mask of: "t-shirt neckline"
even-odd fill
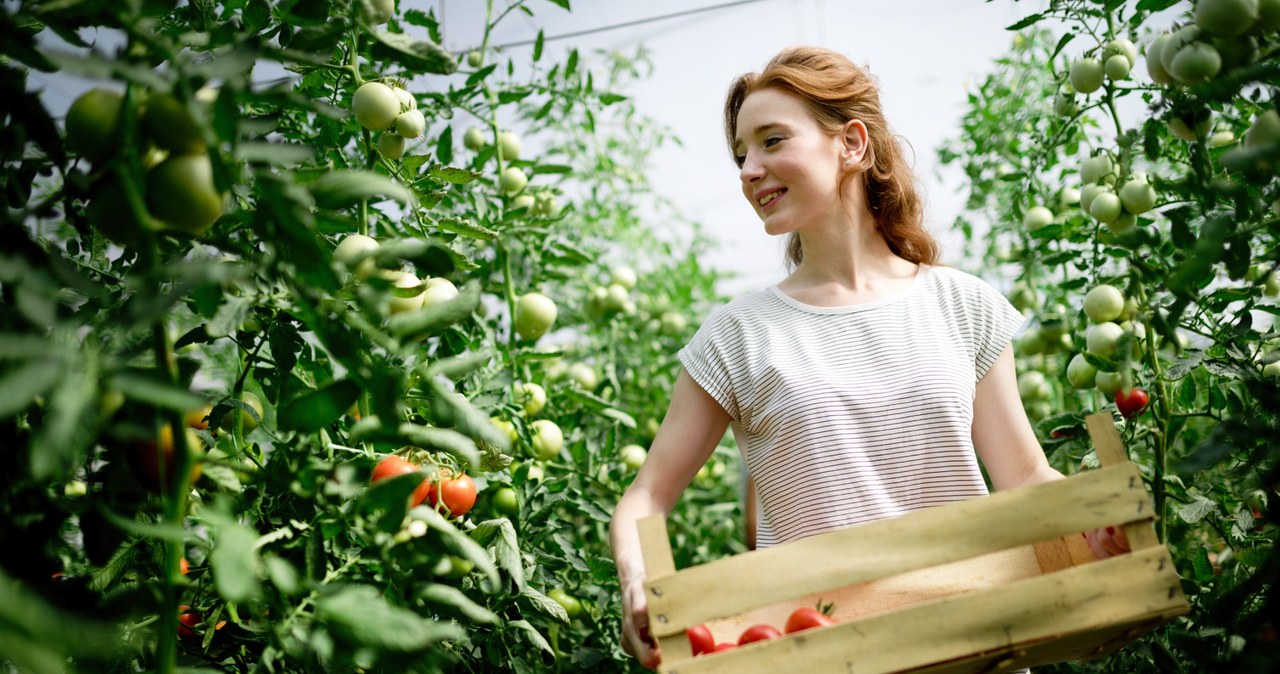
[[[769,286],[767,290],[786,304],[803,311],[819,314],[843,314],[864,311],[878,308],[901,301],[913,293],[918,286],[922,285],[922,277],[931,271],[931,265],[920,263],[917,272],[906,289],[894,295],[876,300],[848,305],[828,307],[812,305],[800,301],[789,295],[776,284]]]

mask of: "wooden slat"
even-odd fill
[[[1082,473],[1063,480],[1006,491],[816,536],[773,548],[727,558],[669,575],[649,573],[646,581],[652,626],[659,637],[682,633],[687,627],[834,588],[856,584],[1110,525],[1149,518],[1152,510],[1141,476],[1134,465],[1126,464]]]
[[[639,520],[637,524],[645,568],[647,576],[668,576],[675,573],[675,565],[666,528],[666,519],[663,514],[657,513]],[[663,657],[669,662],[678,662],[692,657],[691,646],[683,630],[675,631],[658,629],[665,618],[657,618],[652,607],[654,599],[660,596],[662,590],[646,588],[649,605],[650,632],[656,639]]]
[[[1087,428],[1100,464],[1104,467],[1129,463],[1129,456],[1117,429],[1112,415],[1108,412],[1100,412],[1089,415],[1086,419]],[[1152,523],[1148,522],[1126,524],[1123,528],[1131,549],[1135,550],[1151,548],[1160,545]]]
[[[1114,638],[1113,628],[1148,623],[1153,619],[1181,614],[1189,610],[1167,549],[1157,548],[1018,582],[983,592],[959,595],[856,621],[846,623],[661,667],[662,674],[760,674],[789,671],[887,674],[952,663],[978,654],[1008,652],[1006,667],[1014,667],[1029,654],[1012,657],[1022,643],[1033,645],[1060,636],[1098,630],[1102,642]],[[908,635],[922,635],[905,646]]]

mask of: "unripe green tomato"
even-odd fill
[[[1028,231],[1036,231],[1053,223],[1054,213],[1044,206],[1034,206],[1026,211],[1024,215],[1023,222],[1024,228]]]
[[[555,195],[549,192],[541,192],[535,199],[531,214],[540,217],[554,218],[559,216],[560,212],[560,207],[556,199]]]
[[[1113,56],[1118,54],[1125,56],[1131,68],[1138,63],[1138,53],[1137,48],[1134,43],[1126,38],[1120,38],[1107,42],[1103,47],[1102,52],[1102,56],[1104,63]]]
[[[1161,63],[1161,53],[1172,37],[1168,34],[1161,34],[1155,38],[1147,45],[1146,60],[1148,73],[1151,79],[1158,84],[1167,85],[1174,84],[1174,80]]]
[[[1120,199],[1125,210],[1136,215],[1149,211],[1156,205],[1156,194],[1154,188],[1144,180],[1131,179],[1122,186],[1119,193]]]
[[[1125,296],[1120,290],[1111,285],[1103,284],[1095,287],[1086,294],[1083,305],[1085,313],[1092,322],[1099,323],[1113,321],[1120,316],[1125,307]]]
[[[643,464],[647,457],[647,451],[642,446],[635,444],[630,444],[621,448],[619,454],[623,464],[631,471],[637,471]]]
[[[1081,191],[1072,187],[1064,187],[1059,194],[1059,205],[1063,208],[1067,208],[1079,204],[1081,199]]]
[[[1030,327],[1018,338],[1017,345],[1017,352],[1023,355],[1029,356],[1042,354],[1046,351],[1047,345],[1046,341],[1040,331],[1034,327]]]
[[[1193,24],[1189,24],[1171,34],[1169,40],[1165,42],[1161,50],[1160,56],[1163,69],[1173,77],[1173,60],[1182,49],[1201,37],[1201,30]]]
[[[1132,66],[1127,57],[1121,54],[1117,54],[1108,58],[1104,64],[1104,71],[1107,78],[1113,81],[1119,81],[1127,78]]]
[[[1085,215],[1089,215],[1089,209],[1097,195],[1107,190],[1106,186],[1094,184],[1087,184],[1080,190],[1080,195],[1079,204],[1082,211]]]
[[[1074,97],[1069,93],[1065,91],[1060,91],[1055,95],[1054,102],[1054,111],[1056,115],[1066,118],[1075,115],[1078,110]]]
[[[1262,369],[1262,374],[1264,377],[1275,378],[1280,378],[1280,360],[1266,364]]]
[[[1248,31],[1259,17],[1259,0],[1197,0],[1194,17],[1196,25],[1209,34],[1224,37],[1232,37],[1241,35]]]
[[[1114,372],[1098,371],[1095,378],[1095,384],[1098,389],[1108,400],[1112,400],[1122,385],[1122,373]]]
[[[394,0],[363,0],[361,6],[364,13],[369,22],[374,25],[380,25],[386,23],[392,16],[394,12]]]
[[[389,160],[399,160],[404,154],[406,150],[406,141],[405,137],[391,131],[383,132],[379,137],[378,144],[379,153]]]
[[[493,496],[491,501],[495,513],[505,516],[509,518],[514,518],[519,512],[519,504],[517,495],[514,489],[507,487],[503,487],[496,491]]]
[[[207,150],[202,129],[186,106],[167,93],[153,96],[147,100],[142,116],[142,125],[148,136],[159,148],[177,154],[201,154]]]
[[[1095,58],[1083,58],[1074,62],[1069,68],[1069,78],[1072,86],[1077,92],[1088,94],[1098,90],[1103,85],[1104,73],[1103,65]]]
[[[524,171],[516,167],[507,166],[502,172],[499,178],[499,187],[501,191],[509,196],[517,194],[524,189],[528,182],[528,178]]]
[[[1174,58],[1169,72],[1177,80],[1186,84],[1195,84],[1209,81],[1221,70],[1222,64],[1221,56],[1211,44],[1197,41],[1183,47]]]
[[[440,277],[430,277],[425,284],[425,289],[422,298],[422,303],[424,307],[442,304],[454,299],[460,294],[457,288],[450,280]]]
[[[1147,338],[1145,326],[1141,322],[1127,321],[1120,322],[1121,329],[1132,338],[1132,342],[1136,357],[1145,351],[1147,344]]]
[[[466,148],[473,151],[478,151],[484,148],[486,144],[486,138],[484,133],[479,127],[470,127],[464,134],[463,143]]]
[[[366,278],[372,275],[377,269],[373,255],[377,252],[379,245],[376,240],[368,236],[357,234],[350,234],[339,243],[334,252],[334,260],[341,264],[348,270],[353,272],[360,278]]]
[[[1021,311],[1025,311],[1035,306],[1038,302],[1038,295],[1035,290],[1029,286],[1024,282],[1020,281],[1015,283],[1010,292],[1008,297],[1011,304],[1017,309]]]
[[[144,239],[145,234],[149,229],[147,223],[134,216],[123,187],[113,176],[108,175],[94,185],[92,194],[86,208],[86,214],[91,225],[106,238],[124,247],[139,245]]]
[[[1259,35],[1267,35],[1280,30],[1280,0],[1260,0],[1259,5],[1259,19],[1254,25],[1252,31]]]
[[[511,162],[519,159],[522,145],[519,135],[510,131],[503,131],[499,133],[499,145],[504,161]]]
[[[1206,143],[1209,148],[1217,148],[1226,146],[1234,143],[1236,139],[1234,134],[1228,130],[1212,132]]]
[[[643,434],[647,439],[652,440],[656,437],[660,428],[660,422],[654,418],[647,419],[642,428]]]
[[[613,284],[619,285],[628,290],[634,289],[638,281],[636,273],[631,267],[623,265],[613,267],[610,271],[610,279]]]
[[[557,315],[557,308],[555,303],[549,298],[537,292],[526,294],[520,297],[516,305],[514,321],[514,327],[517,333],[524,339],[536,340],[546,333],[555,322]]]
[[[402,113],[398,115],[394,124],[396,134],[406,139],[419,138],[425,129],[425,119],[423,114],[420,110],[414,109]]]
[[[1089,326],[1086,332],[1086,347],[1089,353],[1104,358],[1111,359],[1116,356],[1117,344],[1123,335],[1123,329],[1117,324],[1113,322],[1104,322]]]
[[[580,362],[576,362],[569,366],[567,376],[574,381],[585,390],[590,391],[594,391],[599,385],[599,377],[595,370],[590,365]]]
[[[147,173],[147,201],[149,211],[169,228],[194,236],[203,235],[223,212],[223,197],[216,191],[210,159],[207,154],[193,155],[173,155]]]
[[[1071,360],[1068,365],[1067,372],[1067,377],[1070,384],[1077,389],[1086,389],[1094,387],[1096,382],[1097,369],[1084,358],[1083,354],[1076,354]]]
[[[533,215],[532,211],[536,201],[533,195],[526,193],[522,193],[514,198],[512,201],[512,208],[515,209],[524,208],[528,210],[530,215]]]
[[[95,164],[99,164],[110,157],[117,150],[120,136],[120,116],[123,99],[121,94],[106,89],[94,88],[79,96],[68,109],[65,120],[67,143],[68,149]]]
[[[1252,150],[1280,144],[1280,114],[1274,109],[1268,109],[1257,116],[1254,122],[1245,134],[1243,144],[1246,149]]]
[[[563,447],[564,441],[563,434],[560,428],[555,422],[540,418],[529,425],[531,436],[531,444],[535,458],[545,461],[553,459],[559,455]]]
[[[241,408],[234,408],[222,417],[220,427],[227,432],[232,430],[234,422],[234,415],[239,414],[243,431],[246,435],[259,426],[260,420],[264,419],[264,408],[259,398],[253,393],[246,390],[241,393],[240,400],[256,412],[256,417],[248,411]]]
[[[1018,375],[1017,384],[1020,397],[1025,401],[1044,399],[1051,396],[1051,388],[1045,376],[1039,371],[1031,370]]]
[[[516,403],[521,406],[525,414],[529,416],[536,415],[544,409],[547,402],[547,394],[544,388],[536,383],[528,382],[513,384],[513,397]]]
[[[392,294],[389,305],[389,313],[396,314],[414,311],[422,308],[425,290],[421,281],[413,274],[405,271],[387,270],[379,274],[392,285]]]
[[[1103,191],[1094,198],[1090,206],[1090,215],[1099,221],[1105,223],[1109,223],[1115,220],[1121,213],[1122,205],[1119,198],[1114,192],[1108,191]]]
[[[1109,231],[1117,235],[1123,235],[1132,231],[1135,227],[1137,223],[1136,216],[1126,211],[1122,211],[1112,222],[1105,223]]]
[[[616,283],[612,283],[606,288],[605,307],[606,310],[615,311],[622,311],[630,298],[629,292],[626,287]]]
[[[382,131],[390,128],[401,110],[400,98],[387,86],[379,82],[367,82],[358,88],[353,97],[353,112],[358,122],[365,128],[372,131]]]
[[[1258,43],[1256,39],[1250,36],[1242,36],[1233,38],[1213,38],[1211,42],[1222,58],[1222,70],[1230,70],[1251,64],[1256,59]]]
[[[413,94],[405,89],[398,87],[393,87],[392,89],[400,103],[400,110],[402,115],[405,112],[417,109],[417,101]]]
[[[580,601],[559,588],[554,588],[547,593],[548,597],[560,605],[565,611],[570,621],[581,615],[582,610],[582,606]]]
[[[1083,160],[1081,164],[1080,171],[1081,180],[1085,185],[1094,184],[1110,176],[1114,179],[1114,165],[1109,154],[1102,153]]]
[[[1264,295],[1268,297],[1275,297],[1280,295],[1280,279],[1278,277],[1276,272],[1270,272],[1267,276],[1264,282]]]
[[[479,51],[472,51],[468,53],[466,58],[468,66],[474,68],[478,68],[482,66],[484,61],[483,54]]]
[[[519,438],[518,433],[513,423],[504,419],[491,417],[490,420],[495,427],[504,432],[512,443],[518,442]]]
[[[684,315],[673,311],[663,312],[660,319],[661,323],[661,332],[669,336],[679,336],[683,334],[687,327],[687,320]]]

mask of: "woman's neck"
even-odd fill
[[[846,214],[825,226],[807,228],[799,232],[803,253],[802,261],[788,278],[779,285],[784,291],[824,288],[855,292],[874,291],[880,285],[893,283],[914,277],[916,265],[896,255],[876,228],[874,217],[865,206],[853,211],[854,217],[850,220]]]

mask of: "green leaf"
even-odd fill
[[[436,160],[443,164],[450,164],[453,160],[453,143],[452,139],[453,133],[453,126],[446,126],[437,140],[435,151]],[[418,166],[410,170],[416,171]]]
[[[231,602],[240,602],[261,596],[259,577],[261,563],[255,549],[257,536],[247,528],[229,519],[218,519],[216,527],[217,535],[210,557],[216,588],[221,597]]]
[[[354,585],[340,588],[330,594],[321,595],[316,601],[316,612],[318,619],[337,635],[357,645],[382,650],[405,653],[422,652],[443,641],[464,639],[465,634],[459,626],[427,620],[410,610],[389,604],[376,587],[365,585]]]
[[[184,412],[201,407],[206,403],[205,399],[184,388],[163,380],[158,372],[132,369],[117,372],[108,379],[108,388],[124,392],[129,399],[146,403],[162,409]]]
[[[427,524],[428,528],[439,533],[444,544],[451,552],[474,562],[476,571],[486,576],[492,585],[497,586],[499,579],[497,567],[485,548],[445,519],[441,514],[426,506],[417,506],[408,513],[410,518],[421,520]]]
[[[406,422],[397,426],[397,433],[409,444],[424,448],[447,452],[470,465],[474,466],[478,464],[480,458],[478,449],[471,439],[459,432],[447,429],[428,427]]]
[[[28,407],[36,397],[46,394],[58,380],[61,370],[59,362],[49,358],[41,358],[29,361],[0,377],[0,418],[9,417]]]
[[[510,438],[504,432],[493,425],[487,413],[482,412],[474,407],[467,398],[452,390],[439,378],[430,379],[431,404],[433,412],[443,419],[448,419],[451,425],[477,442],[482,442],[497,448],[506,454],[510,452]]]
[[[1216,512],[1218,508],[1218,504],[1214,501],[1198,493],[1190,503],[1175,505],[1175,511],[1182,520],[1190,524],[1196,523],[1200,521],[1210,514]]]
[[[429,377],[442,376],[452,380],[458,380],[493,361],[493,355],[487,349],[472,353],[467,353],[431,363],[426,370]]]
[[[570,165],[552,164],[538,164],[531,167],[530,173],[534,175],[545,174],[567,174],[572,173],[574,169]]]
[[[354,205],[363,200],[377,200],[381,197],[394,199],[408,206],[413,206],[414,196],[411,190],[392,178],[369,171],[353,170],[335,170],[327,173],[307,186],[319,208],[338,209]]]
[[[517,598],[522,603],[536,611],[550,616],[564,623],[569,623],[569,618],[567,612],[559,603],[532,588],[525,588]]]
[[[63,353],[64,347],[46,338],[29,335],[8,333],[9,334],[0,334],[0,359],[26,359],[44,357],[56,357]]]
[[[451,74],[457,70],[457,63],[453,55],[430,40],[416,40],[405,34],[379,32],[374,35],[375,41],[371,48],[373,58],[393,61],[416,72],[434,74]]]
[[[493,546],[496,565],[510,576],[518,593],[527,587],[517,534],[511,522],[504,517],[479,523],[471,535],[482,544]]]
[[[430,177],[450,184],[461,185],[467,184],[477,179],[483,175],[481,172],[477,172],[455,167],[441,166],[437,166],[430,169],[427,174]]]
[[[249,141],[240,143],[235,146],[234,157],[240,161],[250,163],[286,165],[295,165],[304,163],[314,159],[315,149],[308,146],[288,143],[255,142]]]
[[[1054,60],[1057,56],[1068,43],[1076,37],[1076,34],[1072,32],[1068,32],[1060,38],[1049,58],[1050,61]]]
[[[1036,13],[1028,16],[1017,22],[1011,25],[1006,27],[1006,30],[1013,31],[1017,31],[1035,24],[1044,19],[1044,14],[1040,13]]]
[[[93,438],[93,429],[96,420],[99,393],[97,367],[90,358],[76,367],[65,368],[64,373],[49,395],[49,410],[43,426],[30,446],[31,475],[37,480],[60,479],[67,477],[71,470],[81,464]]]
[[[155,523],[122,517],[104,507],[99,510],[107,522],[136,537],[161,541],[180,541],[184,539],[185,533],[180,525],[165,523]]]
[[[514,620],[507,623],[508,626],[517,629],[534,645],[540,649],[554,656],[555,652],[550,645],[538,630],[526,620]],[[556,3],[557,0],[550,0]]]
[[[1187,350],[1163,373],[1162,378],[1168,381],[1175,381],[1181,379],[1201,366],[1205,357],[1205,352],[1198,350]]]
[[[533,50],[532,58],[533,62],[538,62],[542,56],[544,45],[544,32],[540,29],[536,37]]]
[[[599,98],[602,104],[607,106],[612,104],[626,100],[628,97],[623,95],[606,92],[600,94]]]
[[[437,221],[436,225],[442,230],[451,232],[479,240],[492,240],[498,236],[496,231],[475,223],[469,219],[446,217]]]
[[[419,310],[393,315],[388,319],[387,326],[390,333],[400,339],[419,339],[442,332],[451,325],[470,318],[479,302],[481,293],[480,284],[474,280],[464,285],[457,297],[450,301],[425,307]]]
[[[359,397],[360,387],[353,381],[346,379],[336,381],[321,389],[308,392],[296,397],[281,407],[278,412],[278,422],[281,429],[305,432],[313,432],[325,427],[342,416]]]
[[[451,586],[440,584],[429,584],[418,590],[417,596],[419,600],[432,605],[451,608],[474,623],[483,624],[498,624],[498,616],[486,608],[476,603],[460,590]]]
[[[291,562],[274,555],[268,555],[264,560],[266,572],[272,583],[286,596],[295,595],[302,589],[298,571]]]

